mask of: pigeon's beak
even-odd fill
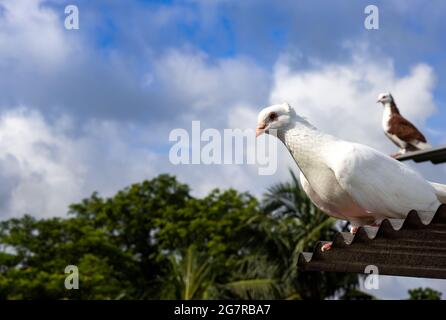
[[[381,103],[382,102],[382,98],[380,99],[379,99],[375,102],[377,103]]]
[[[260,136],[263,132],[264,133],[266,126],[266,124],[264,123],[259,123],[256,129],[256,137]]]

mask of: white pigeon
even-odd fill
[[[378,224],[385,218],[405,218],[410,210],[416,210],[421,213],[435,213],[441,203],[446,203],[446,185],[432,183],[426,180],[418,173],[402,163],[372,148],[365,145],[345,141],[320,131],[295,113],[294,109],[289,104],[285,103],[270,106],[263,109],[259,114],[256,136],[265,133],[275,135],[285,144],[301,171],[300,176],[303,189],[316,206],[331,216],[351,222],[353,234],[359,226]],[[327,244],[322,250],[328,250],[331,244]]]

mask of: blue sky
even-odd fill
[[[287,101],[322,130],[372,146],[385,152],[395,151],[392,145],[382,134],[380,123],[381,108],[374,102],[381,91],[392,91],[403,113],[420,127],[433,145],[446,144],[446,63],[444,59],[446,24],[442,16],[446,9],[446,1],[356,1],[338,0],[327,1],[201,0],[172,1],[70,0],[0,0],[0,177],[3,183],[0,189],[0,218],[18,216],[26,212],[42,217],[65,214],[67,206],[97,191],[104,195],[110,195],[129,184],[166,172],[176,174],[181,180],[190,184],[198,196],[216,187],[233,187],[260,195],[271,184],[288,178],[288,167],[298,170],[284,149],[280,149],[278,173],[273,176],[259,177],[255,167],[246,165],[208,166],[174,166],[169,163],[169,132],[176,128],[190,128],[191,120],[200,120],[203,128],[254,128],[257,112],[266,105]],[[446,170],[444,166],[410,164],[429,179],[446,183]],[[65,5],[78,5],[80,15],[80,30],[64,29]],[[379,6],[380,30],[366,30],[364,8],[370,4]],[[406,281],[395,283],[388,279],[386,289],[380,294],[384,297],[404,297]],[[446,284],[438,281],[430,285],[446,289]]]

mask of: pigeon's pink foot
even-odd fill
[[[350,232],[352,234],[356,234],[359,228],[358,226],[352,226]],[[379,227],[381,223],[374,223],[368,226],[375,227]]]
[[[324,252],[330,250],[332,246],[332,242],[328,242],[328,243],[323,244],[321,248],[321,251]]]
[[[397,152],[395,153],[394,153],[390,155],[392,158],[396,158],[401,155],[403,154],[401,152]]]

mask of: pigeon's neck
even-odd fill
[[[400,114],[399,110],[394,101],[389,101],[391,102],[387,102],[384,104],[385,112],[386,112],[392,115],[396,114]]]
[[[278,137],[286,146],[295,160],[301,171],[305,174],[316,169],[323,164],[322,161],[321,151],[329,144],[338,139],[320,131],[307,122],[303,119],[299,119],[302,121],[298,121],[293,125],[292,125],[287,128],[278,131]]]

